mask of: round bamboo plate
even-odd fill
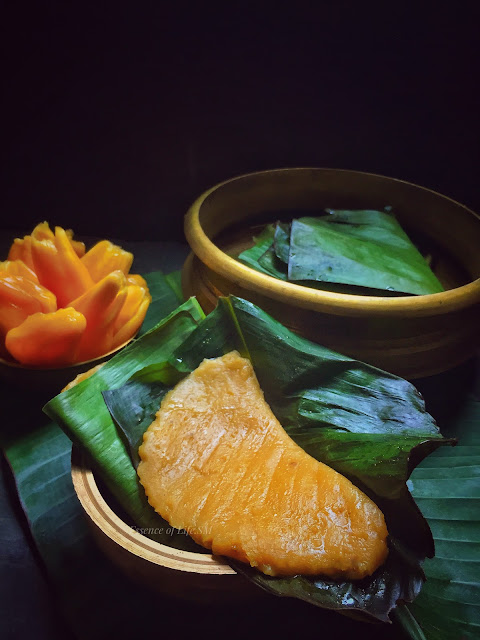
[[[258,172],[237,177],[215,186],[200,196],[191,206],[185,218],[185,232],[192,251],[184,266],[182,275],[184,296],[195,295],[207,313],[213,309],[219,296],[233,294],[252,301],[297,333],[342,353],[410,379],[436,374],[458,365],[474,354],[480,343],[480,218],[465,206],[431,190],[403,181],[378,175],[344,170],[312,168],[293,168]],[[320,290],[278,280],[240,263],[236,258],[241,251],[253,243],[252,236],[268,222],[321,211],[327,208],[357,208],[382,209],[388,205],[392,206],[400,222],[413,239],[421,239],[431,250],[436,262],[435,271],[447,291],[431,295],[391,297],[354,295]]]
[[[227,601],[232,600],[256,598],[264,593],[235,572],[223,559],[208,553],[198,553],[183,551],[158,543],[143,535],[135,528],[127,524],[115,513],[102,494],[84,455],[74,447],[72,451],[72,480],[76,493],[86,515],[93,535],[99,547],[114,563],[132,579],[163,594],[198,602]]]

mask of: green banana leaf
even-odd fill
[[[273,241],[273,248],[276,255],[282,262],[288,265],[290,248],[290,242],[291,224],[276,222]]]
[[[294,282],[302,281],[353,285],[367,289],[419,295],[440,292],[443,288],[423,257],[407,236],[394,216],[387,211],[363,210],[337,210],[320,217],[305,217],[293,220],[290,226],[278,222],[273,234],[273,241],[267,246],[268,233],[262,240],[261,247],[247,250],[238,256],[240,260],[275,277]],[[257,256],[262,247],[263,253]]]
[[[480,637],[480,403],[470,400],[457,419],[458,445],[453,449],[438,450],[413,471],[408,485],[416,501],[429,523],[435,539],[436,556],[426,561],[424,568],[428,578],[418,598],[408,608],[421,626],[427,638],[436,640],[473,639]]]
[[[272,276],[282,280],[287,280],[287,268],[286,263],[276,256],[274,245],[274,240],[276,229],[276,225],[267,225],[258,237],[253,238],[254,244],[252,247],[242,252],[238,257],[241,262],[261,272]]]
[[[136,373],[127,384],[117,389],[103,391],[103,396],[105,403],[127,446],[133,465],[137,468],[140,461],[138,450],[143,439],[143,435],[152,422],[164,396],[185,374],[174,367],[168,362],[147,366]]]
[[[158,323],[159,319],[163,318],[169,313],[177,308],[184,300],[181,285],[181,271],[177,270],[166,274],[160,271],[150,272],[144,276],[148,286],[152,300],[143,323],[137,336],[142,335],[154,327]]]
[[[404,380],[311,343],[293,334],[253,304],[234,297],[221,300],[216,310],[176,341],[165,344],[162,325],[131,346],[138,350],[133,363],[134,377],[126,378],[127,359],[118,364],[122,371],[111,387],[96,383],[94,376],[77,387],[79,395],[61,394],[47,405],[46,409],[76,441],[80,430],[84,444],[98,427],[90,421],[86,430],[85,409],[78,410],[82,396],[90,401],[89,416],[100,412],[102,390],[116,423],[120,424],[132,450],[137,448],[144,429],[151,422],[165,392],[183,374],[196,368],[204,358],[216,357],[235,348],[251,360],[267,400],[287,431],[312,454],[348,476],[380,503],[388,506],[384,510],[392,537],[388,562],[371,578],[355,583],[303,578],[270,578],[245,566],[234,565],[260,586],[279,595],[299,597],[320,606],[350,611],[360,611],[385,621],[398,600],[411,601],[421,588],[424,576],[419,563],[433,552],[431,535],[404,485],[414,459],[416,463],[432,449],[444,442],[416,389]],[[128,502],[139,497],[133,489],[134,465],[131,461],[126,495],[125,469],[119,470],[117,460],[102,455],[100,470],[107,471],[111,484],[120,471],[122,475],[117,491],[117,498],[137,522],[139,505],[151,510],[144,502],[132,509]],[[143,342],[147,337],[152,341],[158,332],[162,346],[155,362],[150,353],[151,345]],[[117,433],[116,454],[128,455],[122,439]],[[146,369],[136,366],[145,357]],[[114,421],[110,418],[109,431],[113,435]],[[363,433],[367,439],[365,445],[359,444]],[[171,314],[170,323],[174,326],[176,315]],[[355,455],[355,447],[360,447],[362,455]],[[82,388],[92,387],[88,395]],[[140,355],[144,348],[149,357]],[[143,423],[138,429],[139,416]],[[367,463],[362,454],[369,455]]]
[[[379,294],[377,289],[357,285],[323,281],[319,282],[303,280],[288,280],[288,264],[289,236],[285,235],[290,233],[290,226],[277,223],[275,227],[270,224],[257,239],[257,244],[241,253],[238,257],[240,261],[257,270],[280,280],[293,282],[298,285],[325,291],[348,294],[374,296]],[[381,295],[387,297],[395,297],[403,294],[398,292],[384,290]]]

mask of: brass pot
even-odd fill
[[[297,333],[334,350],[410,379],[439,373],[459,364],[472,356],[480,344],[480,218],[465,206],[431,190],[403,181],[378,175],[346,170],[311,168],[292,168],[266,171],[239,176],[215,186],[204,193],[192,204],[185,218],[185,233],[192,251],[183,268],[183,289],[185,296],[195,295],[207,313],[213,309],[219,296],[233,294],[252,301]],[[421,238],[431,249],[437,264],[436,272],[446,291],[430,295],[393,297],[353,295],[320,290],[278,280],[240,263],[236,258],[241,251],[253,244],[252,236],[260,226],[284,217],[317,213],[327,208],[383,209],[387,205],[391,206],[402,225],[412,238]]]

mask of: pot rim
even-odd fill
[[[261,175],[269,175],[297,171],[335,172],[360,176],[369,176],[406,185],[427,192],[461,207],[480,222],[480,218],[471,210],[461,203],[430,189],[399,179],[372,173],[342,169],[310,167],[292,167],[247,173],[224,181],[213,186],[198,197],[190,207],[185,217],[185,234],[188,242],[195,255],[209,268],[216,273],[257,294],[269,297],[284,303],[286,299],[294,300],[295,306],[318,312],[325,312],[336,315],[367,316],[424,316],[444,314],[459,311],[480,302],[480,278],[459,287],[442,292],[427,295],[390,297],[378,296],[363,296],[323,291],[284,281],[256,271],[224,253],[207,235],[201,225],[200,216],[202,206],[212,194],[226,185]]]

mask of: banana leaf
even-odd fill
[[[181,271],[177,270],[164,275],[161,271],[149,272],[144,276],[148,286],[152,299],[151,303],[144,321],[139,331],[138,336],[142,335],[154,327],[158,322],[160,318],[164,318],[166,314],[176,309],[180,303],[184,300],[181,288]]]
[[[364,210],[334,210],[323,216],[294,219],[288,230],[288,225],[277,223],[271,243],[267,246],[267,235],[262,241],[263,254],[257,256],[261,247],[250,249],[239,255],[240,260],[275,277],[294,282],[303,281],[352,285],[368,289],[419,295],[440,292],[443,288],[423,257],[405,233],[393,215],[386,211]]]
[[[185,374],[176,368],[168,362],[147,366],[135,374],[127,384],[117,389],[103,391],[103,396],[105,403],[127,446],[133,465],[137,468],[140,461],[138,450],[145,432],[152,422],[164,396]]]
[[[116,421],[128,436],[131,450],[137,448],[145,426],[151,422],[164,394],[176,378],[196,368],[204,358],[216,357],[234,349],[250,358],[268,402],[287,431],[310,453],[348,476],[379,503],[388,506],[384,510],[391,537],[391,550],[386,564],[370,578],[354,583],[308,578],[270,578],[246,566],[233,565],[263,588],[280,595],[298,597],[322,607],[361,612],[385,621],[398,600],[411,601],[419,592],[424,578],[420,561],[434,553],[431,534],[404,486],[412,466],[431,450],[444,442],[416,389],[404,380],[336,353],[298,337],[251,303],[234,297],[220,300],[216,310],[167,347],[163,341],[155,363],[152,356],[145,357],[146,368],[137,367],[143,348],[150,354],[150,345],[142,342],[163,330],[161,326],[137,341],[134,377],[127,378],[121,362],[122,373],[109,388],[95,383],[95,376],[82,383],[84,389],[91,386],[93,392],[77,396],[62,394],[48,404],[46,409],[76,440],[78,431],[84,431],[85,411],[78,408],[82,395],[97,407],[89,410],[92,415],[100,411],[101,390]],[[103,455],[101,469],[109,464],[108,474],[113,483],[118,469],[117,461]],[[128,508],[128,500],[139,498],[129,484],[130,492],[122,498],[125,509],[135,516],[139,510]],[[121,436],[117,434],[117,451],[128,452]],[[134,475],[134,463],[130,462],[129,483]],[[116,494],[121,494],[125,487],[119,486]],[[139,416],[144,422],[138,430]],[[110,417],[109,429],[115,425]],[[362,433],[367,441],[362,445]]]
[[[276,222],[273,243],[273,249],[278,258],[284,263],[288,265],[290,248],[290,244],[291,224]]]
[[[470,400],[457,418],[455,430],[458,436],[458,445],[453,449],[438,450],[413,471],[408,484],[415,499],[429,523],[435,539],[436,553],[435,557],[426,561],[425,570],[428,578],[418,598],[408,608],[421,626],[427,638],[437,640],[472,639],[480,637],[480,403]]]
[[[238,257],[240,261],[256,270],[280,280],[289,281],[288,274],[288,260],[290,225],[278,223],[274,225],[268,225],[257,238],[254,238],[254,246],[242,252]],[[300,280],[296,281],[290,280],[296,284],[325,291],[358,295],[378,295],[378,289],[330,282],[319,282]],[[403,295],[393,291],[382,291],[383,296],[391,297]]]
[[[189,538],[180,532],[175,536],[170,535],[171,528],[148,504],[143,488],[139,484],[128,450],[103,400],[101,392],[122,385],[137,371],[155,363],[165,361],[205,317],[200,305],[192,298],[182,305],[163,320],[154,328],[128,346],[108,362],[95,374],[81,383],[56,397],[44,407],[44,411],[63,428],[73,441],[87,451],[110,491],[132,520],[132,525],[157,530],[156,539],[168,544],[173,537],[180,548],[187,549],[198,548]]]
[[[267,225],[258,237],[253,238],[254,244],[252,247],[242,252],[238,257],[241,262],[261,272],[272,276],[282,280],[287,280],[287,265],[276,254],[274,244],[274,239],[276,231],[276,225]]]

